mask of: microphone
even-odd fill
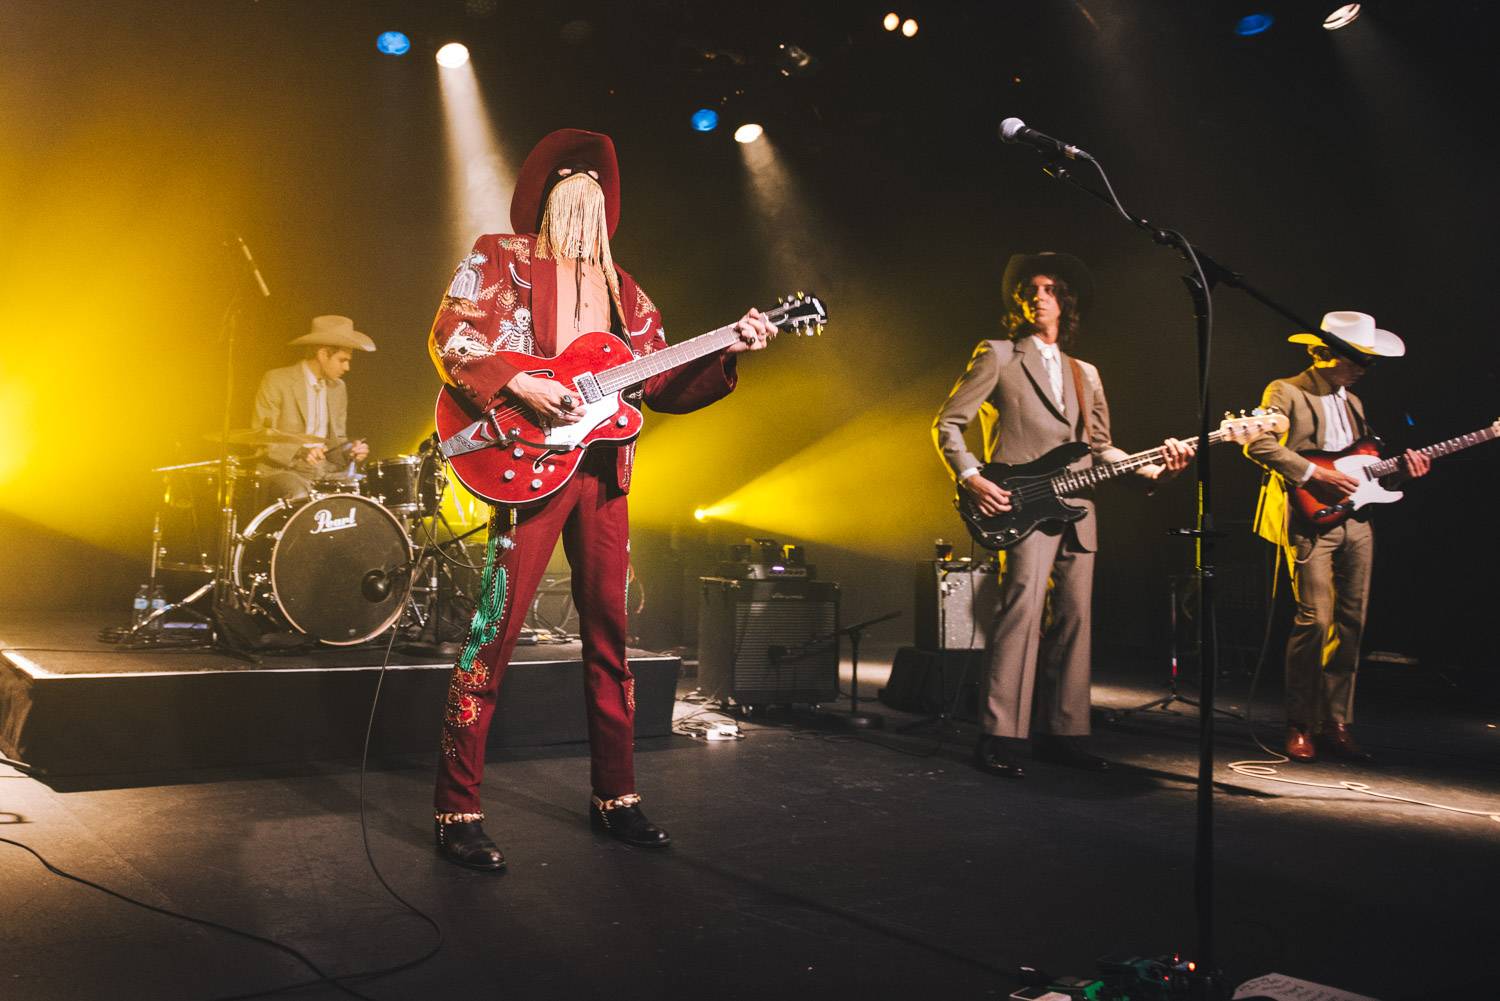
[[[240,235],[235,234],[233,240],[238,247],[255,280],[261,295],[265,297],[270,297],[269,288],[257,266],[250,250]]]
[[[1012,117],[1002,121],[999,131],[1001,140],[1008,143],[1025,143],[1046,154],[1074,159],[1093,160],[1089,154],[1075,146],[1068,144],[1028,127],[1021,119]]]
[[[389,569],[372,569],[363,576],[361,583],[361,594],[368,601],[374,603],[382,602],[389,596],[395,579],[409,572],[414,564],[409,560],[408,562]]]

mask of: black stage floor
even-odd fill
[[[649,814],[671,830],[676,846],[664,855],[641,854],[595,836],[586,825],[587,757],[581,745],[499,753],[488,772],[489,827],[511,860],[504,876],[463,872],[432,852],[429,808],[433,753],[384,760],[364,781],[371,850],[393,886],[443,927],[443,949],[423,966],[357,986],[373,998],[1006,998],[1018,963],[1084,975],[1104,953],[1154,954],[1192,946],[1194,717],[1152,713],[1097,728],[1097,745],[1118,767],[1099,776],[1036,764],[1023,782],[989,779],[966,764],[972,727],[938,748],[930,734],[841,736],[815,727],[807,713],[746,723],[744,740],[707,743],[679,735],[640,741],[639,769]],[[1225,722],[1218,769],[1218,945],[1230,984],[1273,970],[1381,998],[1494,998],[1496,820],[1229,772],[1225,762],[1255,756],[1241,723]],[[45,782],[0,768],[0,835],[25,842],[62,868],[154,904],[276,938],[340,973],[390,965],[426,951],[434,932],[387,897],[368,869],[361,847],[358,762],[343,761],[115,778],[104,788]],[[0,843],[0,996],[8,1001],[224,997],[307,980],[307,970],[274,949],[144,911],[49,873],[23,850]],[[1365,782],[1378,791],[1477,811],[1500,810],[1495,722],[1436,683],[1370,674],[1361,695],[1361,733],[1384,760],[1379,769],[1317,763],[1281,774],[1318,783]],[[1125,706],[1158,690],[1117,663],[1100,663],[1096,706]],[[860,667],[870,695],[890,665],[876,650]],[[1225,702],[1242,708],[1243,680],[1230,680]],[[326,985],[285,996],[336,997]]]

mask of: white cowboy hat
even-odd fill
[[[1363,353],[1383,357],[1402,357],[1405,353],[1405,345],[1400,337],[1389,331],[1376,328],[1373,316],[1358,311],[1334,311],[1323,315],[1321,330],[1336,336]],[[1296,333],[1287,338],[1291,343],[1325,345],[1325,340],[1314,333]]]

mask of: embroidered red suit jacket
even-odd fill
[[[518,370],[496,355],[500,351],[517,351],[544,357],[556,354],[557,267],[551,259],[534,259],[534,235],[488,234],[479,237],[470,253],[459,264],[443,298],[429,337],[429,352],[443,380],[460,391],[479,408],[489,408]],[[626,394],[630,401],[664,413],[687,413],[705,406],[731,393],[737,381],[734,355],[723,353],[702,358],[651,378]],[[638,357],[667,346],[659,311],[630,275],[618,268],[625,329],[614,332],[627,338],[633,353]],[[636,442],[617,448],[617,481],[622,492],[629,489]]]

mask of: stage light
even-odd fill
[[[756,123],[746,123],[737,128],[734,134],[735,141],[742,144],[750,144],[761,138],[764,132],[763,126]]]
[[[910,18],[906,18],[901,25],[901,32],[905,37],[910,38],[915,36],[919,30],[917,20]]]
[[[900,25],[901,21],[899,14],[893,12],[886,14],[882,22],[884,29],[890,32],[896,31]]]
[[[450,42],[439,48],[436,54],[436,60],[440,66],[451,69],[463,66],[469,59],[469,51],[464,44],[456,42]]]
[[[699,132],[710,132],[716,129],[719,123],[719,116],[713,109],[703,108],[693,113],[691,117],[692,128]]]
[[[1357,20],[1361,12],[1361,3],[1351,3],[1342,5],[1330,13],[1323,21],[1323,29],[1331,31],[1345,27]]]
[[[1243,17],[1236,23],[1235,34],[1244,37],[1251,37],[1261,34],[1270,29],[1274,21],[1274,17],[1267,13],[1253,13]]]
[[[451,249],[457,257],[467,252],[476,234],[494,232],[498,221],[508,219],[509,202],[516,177],[497,140],[472,62],[467,61],[458,66],[441,69],[437,75],[442,102],[448,160]]]
[[[699,522],[702,522],[706,520],[708,516],[708,512],[706,508],[700,507],[694,510],[693,515],[694,519]]]
[[[378,36],[376,46],[378,51],[384,54],[398,56],[406,54],[411,49],[411,43],[409,37],[400,31],[385,31]]]

